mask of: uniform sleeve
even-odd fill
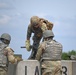
[[[39,61],[40,61],[41,57],[41,56],[43,53],[45,49],[45,44],[43,43],[41,43],[38,48],[37,55],[36,53],[36,58],[35,59]]]
[[[46,30],[52,30],[53,26],[53,23],[48,21],[49,20],[41,19],[40,22],[42,23],[41,28],[43,32]]]
[[[29,24],[27,31],[27,40],[31,39],[30,38],[32,33],[31,24]]]
[[[41,28],[44,33],[45,29],[46,31],[47,29],[46,23],[42,23]]]
[[[53,23],[51,22],[47,22],[47,28],[48,30],[52,30],[53,28]]]
[[[9,47],[7,47],[6,49],[8,52],[8,56],[7,54],[8,58],[8,61],[12,63],[16,63],[17,61],[18,60],[14,57],[14,53],[13,49],[12,49]]]

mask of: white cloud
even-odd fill
[[[60,22],[59,21],[55,21],[54,24],[56,27],[60,26]]]
[[[21,16],[21,13],[16,13],[17,16]]]
[[[1,15],[0,18],[0,24],[7,24],[10,20],[11,19],[10,16],[5,15]]]
[[[75,35],[76,30],[75,27],[76,29],[75,23],[76,25],[75,19],[66,18],[68,19],[58,20],[54,21],[54,26],[53,30],[54,28],[54,32],[57,36],[70,37],[76,37],[76,33]]]
[[[4,3],[0,3],[0,8],[7,8],[8,6],[8,4]]]
[[[39,14],[35,14],[38,15],[40,17],[44,18],[48,15],[45,13],[37,13]]]
[[[5,2],[7,1],[3,2],[0,2],[0,9],[14,9],[14,6],[9,2]]]

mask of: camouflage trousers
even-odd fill
[[[43,61],[41,64],[41,72],[42,74],[40,75],[62,75],[61,68],[61,61]]]
[[[39,37],[33,36],[33,40],[32,51],[30,57],[27,59],[35,59],[35,58],[38,48],[41,38],[42,37],[37,38]]]
[[[7,75],[7,73],[6,68],[4,68],[0,67],[0,75]]]

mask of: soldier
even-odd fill
[[[52,31],[50,30],[46,30],[45,32],[44,30],[43,37],[44,41],[39,45],[38,50],[36,56],[36,58],[35,59],[40,61],[41,65],[41,72],[42,74],[40,75],[62,75],[61,72],[61,61],[62,49],[62,45],[58,42],[55,40],[53,40],[54,35]]]
[[[0,75],[9,75],[7,74],[8,68],[8,64],[9,62],[13,64],[16,63],[17,63],[18,60],[14,57],[14,51],[9,47],[8,47],[10,43],[11,39],[11,36],[9,34],[5,33],[3,33],[0,38]]]
[[[30,39],[32,33],[34,33],[34,35],[32,39],[33,39],[32,51],[30,57],[27,59],[35,59],[35,55],[36,55],[39,44],[42,37],[44,31],[48,29],[47,25],[48,26],[50,26],[50,30],[52,30],[53,26],[53,23],[49,22],[46,20],[42,18],[40,18],[37,16],[33,16],[32,18],[31,16],[29,27],[28,25],[27,34],[27,38],[25,44],[27,51],[30,51],[31,50]]]

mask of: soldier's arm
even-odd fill
[[[53,23],[48,21],[49,20],[42,19],[42,17],[40,21],[41,23],[41,28],[43,32],[46,30],[52,30],[53,28]]]
[[[47,28],[47,27],[45,23],[42,23],[41,28],[43,32],[48,29]]]
[[[35,59],[40,61],[41,57],[41,56],[43,53],[45,49],[45,44],[43,43],[41,43],[38,48],[37,55],[36,53],[36,58]]]
[[[54,25],[53,24],[52,22],[48,22],[47,24],[47,28],[48,30],[52,30]]]
[[[40,19],[44,22],[42,23],[45,23],[48,30],[52,30],[54,25],[52,24],[54,23],[47,21],[49,20],[44,19]]]
[[[39,47],[36,55],[36,58],[35,59],[39,61],[41,57],[42,53],[42,47],[41,49],[39,45]]]
[[[30,39],[32,33],[31,24],[29,24],[27,31],[27,40],[31,40]]]
[[[8,56],[8,61],[11,63],[16,63],[17,61],[18,60],[14,57],[14,53],[13,49],[12,49],[9,47],[6,48],[6,49],[8,53],[7,58]]]
[[[32,29],[31,24],[28,26],[27,33],[27,37],[25,42],[25,46],[28,52],[29,51],[31,50],[30,43],[30,38],[32,33]]]

